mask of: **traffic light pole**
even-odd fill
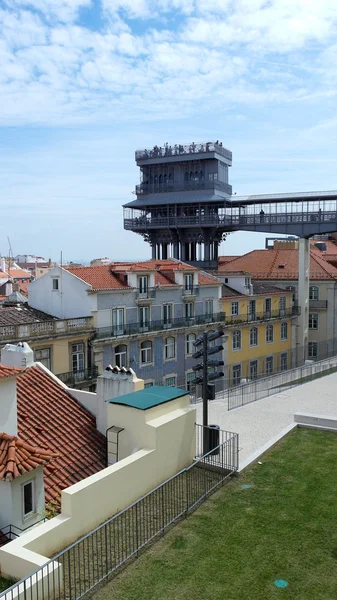
[[[208,354],[207,352],[208,348],[208,338],[207,331],[203,333],[203,388],[203,454],[207,454],[209,447],[209,441],[208,418],[208,364],[207,366]]]

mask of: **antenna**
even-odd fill
[[[13,253],[9,236],[7,236],[7,238],[9,246],[9,254],[8,269],[8,273],[10,279],[10,274],[11,264],[13,260]]]

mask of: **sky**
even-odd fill
[[[230,181],[237,195],[246,194],[337,189],[337,4],[336,0],[131,0],[0,0],[0,253],[8,254],[8,237],[14,254],[36,254],[59,261],[62,250],[64,260],[84,260],[106,256],[112,259],[148,259],[151,250],[140,236],[123,230],[123,205],[136,197],[131,194],[140,176],[134,160],[135,149],[157,145],[219,140],[234,153]],[[264,247],[264,234],[239,232],[229,235],[221,247],[221,253],[233,255]]]

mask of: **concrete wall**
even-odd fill
[[[174,402],[171,410],[170,403],[166,403],[166,414],[160,414],[161,410],[152,412],[153,419],[146,422],[147,435],[144,441],[145,448],[113,465],[62,491],[62,511],[60,515],[34,528],[0,549],[0,565],[2,573],[17,578],[22,578],[48,561],[48,558],[138,499],[164,481],[192,463],[195,455],[195,408],[177,408]]]
[[[90,286],[61,267],[55,267],[48,273],[39,279],[31,283],[28,288],[28,298],[30,306],[54,316],[61,318],[72,318],[90,316],[91,312],[92,304],[87,292],[90,288]],[[59,290],[53,290],[53,279],[58,277],[59,283]]]
[[[32,471],[25,473],[12,481],[0,481],[0,496],[1,500],[0,509],[0,529],[9,525],[13,525],[20,529],[26,529],[42,519],[44,515],[45,503],[44,490],[43,471],[43,467],[38,467]],[[23,493],[22,486],[32,480],[34,486],[35,508],[34,514],[27,518],[23,518]]]

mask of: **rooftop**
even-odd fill
[[[281,280],[298,279],[298,249],[282,249],[278,250],[270,249],[264,250],[254,250],[235,259],[227,264],[223,264],[219,263],[219,275],[232,274],[234,269],[240,270],[244,270],[250,273],[254,279],[277,279]],[[321,256],[321,252],[315,248],[311,248],[310,253],[310,280],[337,280],[337,269],[331,265]]]
[[[163,147],[155,145],[151,148],[145,149],[136,149],[135,156],[136,161],[141,160],[153,159],[158,158],[189,155],[212,152],[215,152],[232,161],[232,152],[224,147],[222,143],[217,140],[215,143],[214,141],[208,142],[199,142],[197,143],[193,142],[186,144],[174,144],[173,146],[165,143]]]
[[[26,304],[21,304],[18,306],[10,306],[6,305],[7,298],[0,307],[0,327],[6,326],[27,324],[43,322],[56,320],[56,318],[45,313],[41,311],[34,309],[30,307]]]
[[[58,454],[51,463],[44,466],[44,480],[46,501],[59,501],[61,490],[106,467],[106,438],[96,430],[96,419],[67,392],[49,372],[37,366],[30,367],[25,370],[0,365],[0,378],[17,375],[18,431],[18,437],[24,442],[45,452]]]
[[[29,472],[39,466],[42,466],[52,459],[59,455],[56,453],[41,449],[22,440],[15,436],[9,435],[5,433],[0,433],[0,479],[4,481],[11,481],[27,472]]]
[[[142,410],[146,410],[165,403],[180,397],[186,396],[187,391],[179,388],[160,386],[153,386],[148,388],[109,400],[108,403],[123,405]]]

